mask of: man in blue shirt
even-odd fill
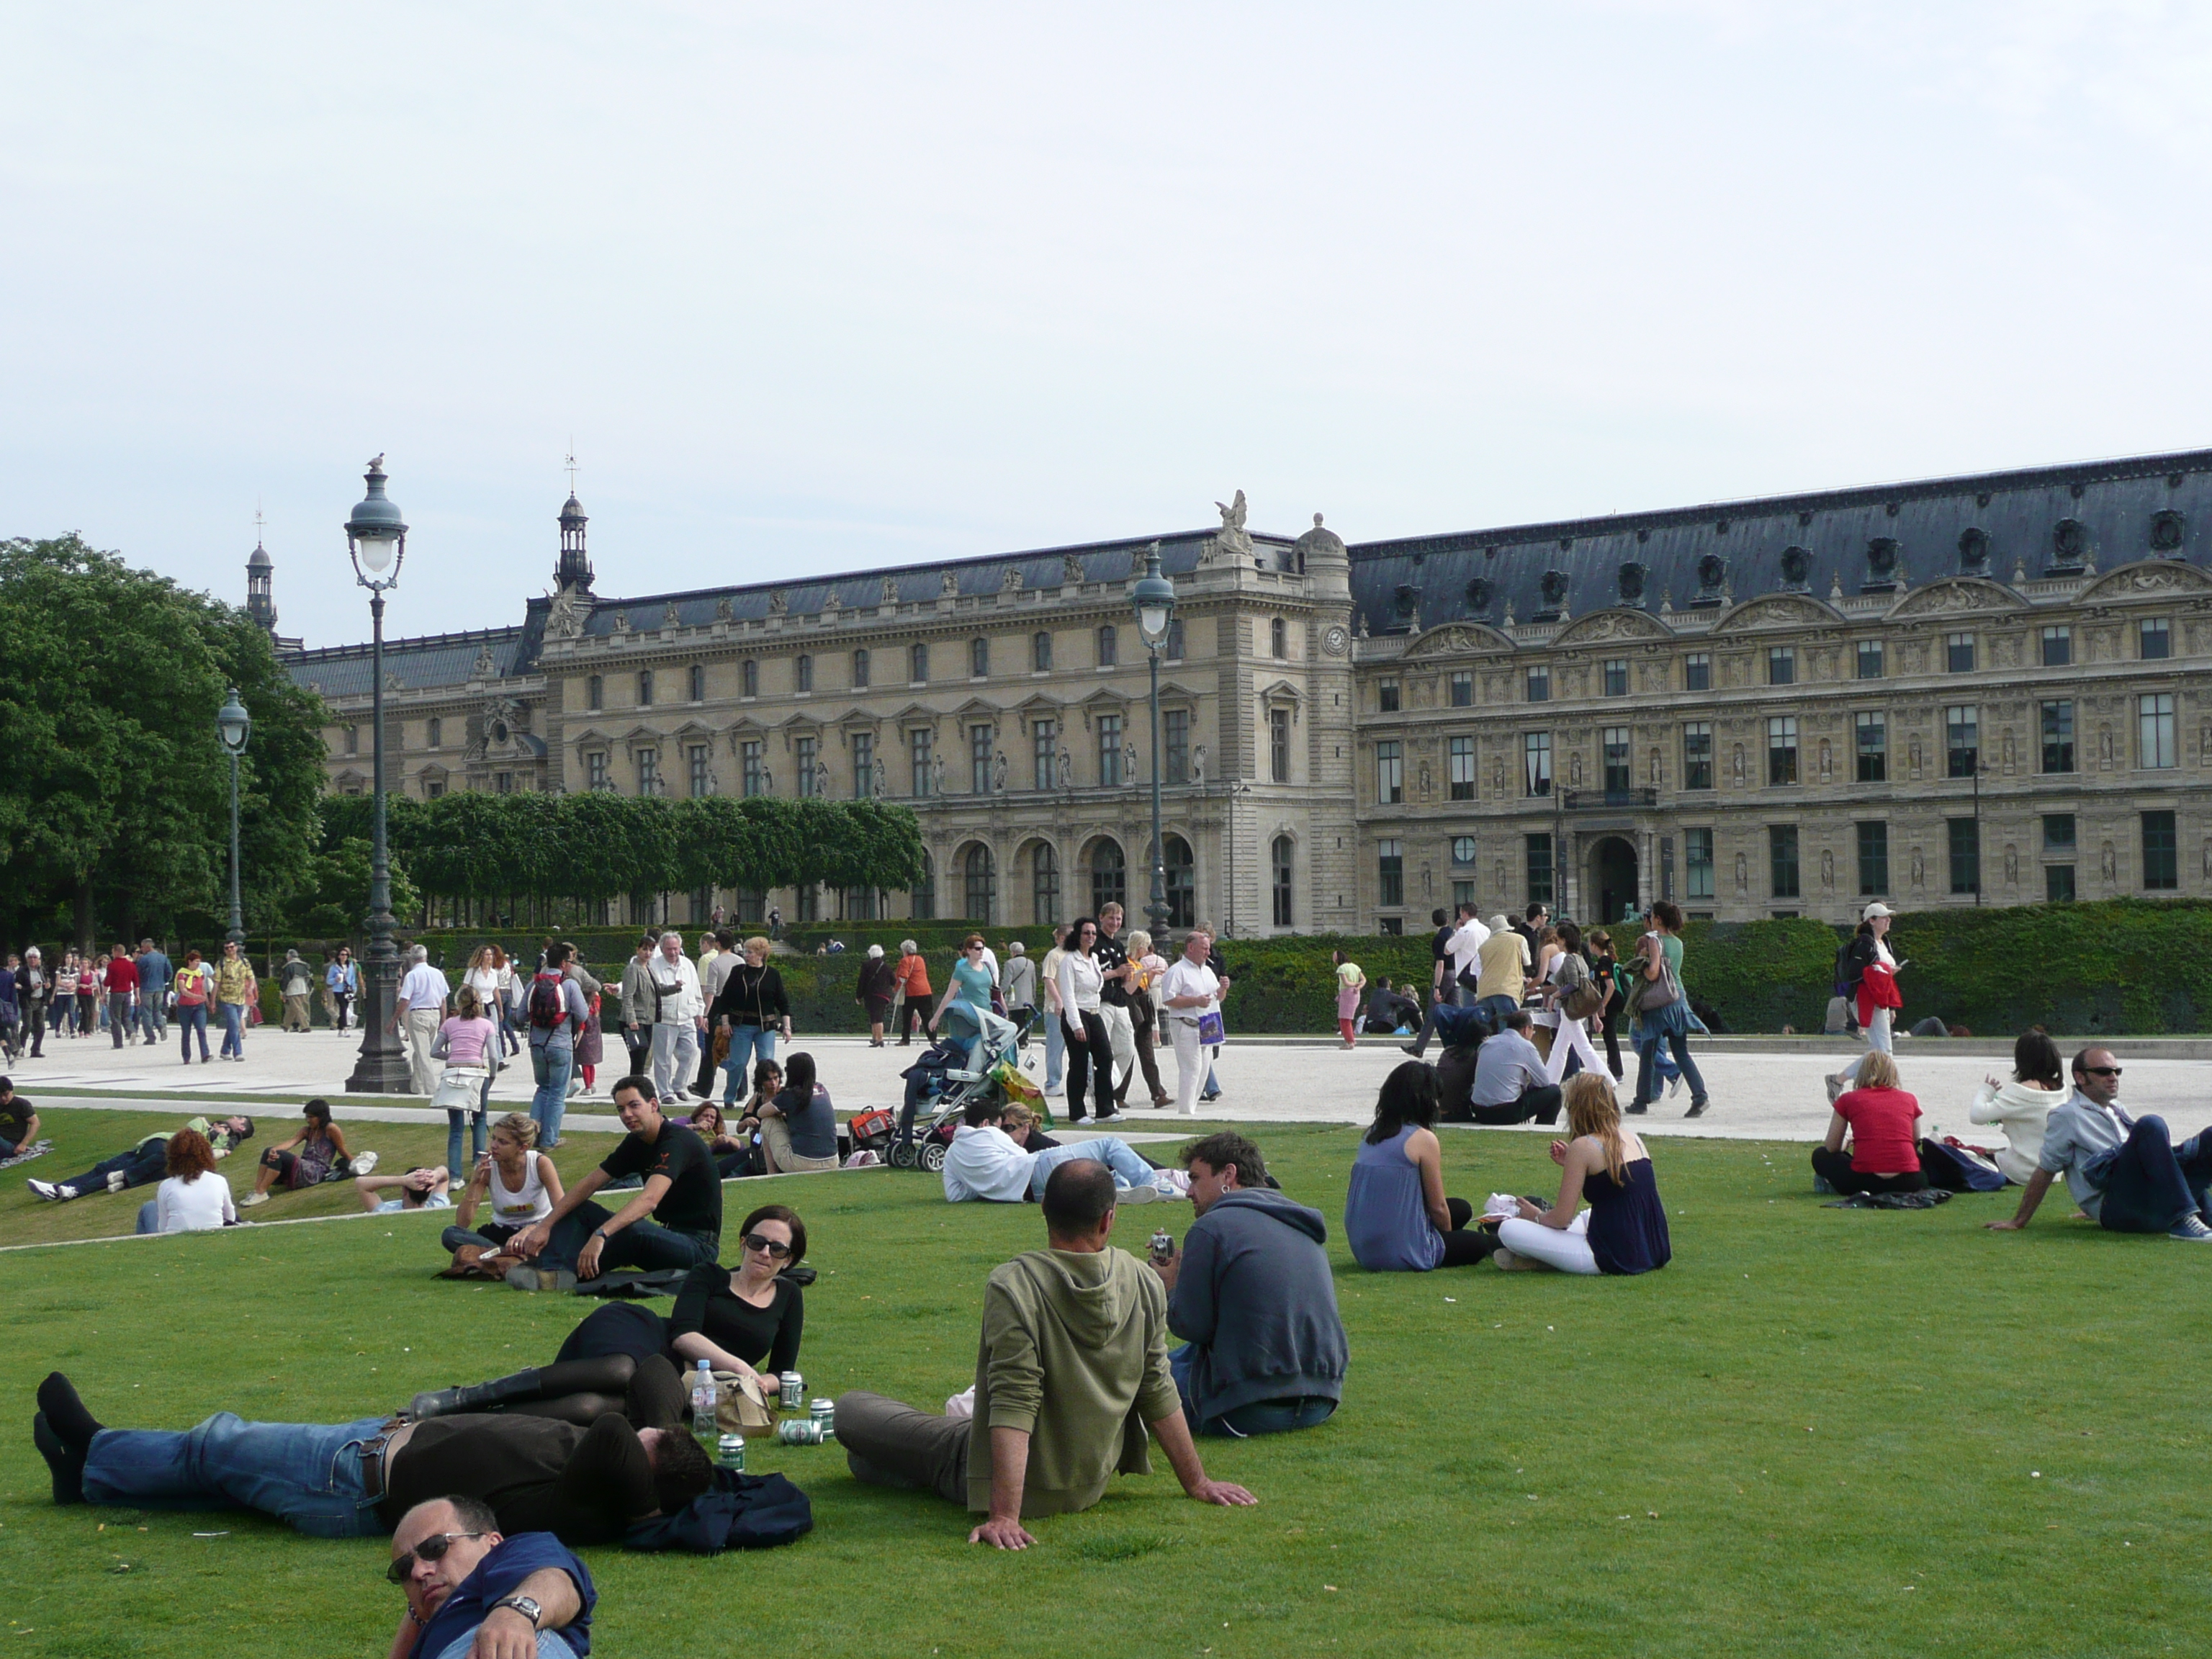
[[[403,1516],[392,1534],[390,1577],[404,1589],[407,1605],[390,1650],[390,1659],[581,1659],[590,1652],[590,1621],[596,1598],[589,1572],[578,1558],[550,1533],[533,1532],[503,1537],[489,1509],[471,1498],[447,1498],[418,1504]]]
[[[140,993],[139,1023],[146,1045],[166,1041],[167,995],[175,971],[170,961],[151,939],[142,939],[136,962],[138,972]]]
[[[2055,1177],[2063,1174],[2076,1205],[2105,1230],[2136,1233],[2163,1232],[2179,1241],[2212,1243],[2212,1228],[2204,1222],[2209,1183],[2212,1183],[2212,1131],[2175,1145],[2163,1120],[2154,1115],[2135,1120],[2117,1102],[2122,1068],[2108,1048],[2093,1046],[2078,1052],[2072,1062],[2074,1091],[2050,1114],[2036,1171],[2028,1180],[2014,1217],[1984,1224],[1993,1231],[2019,1231],[2032,1218]]]

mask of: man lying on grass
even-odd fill
[[[1025,1517],[1080,1511],[1099,1501],[1113,1473],[1149,1474],[1146,1424],[1159,1441],[1187,1494],[1200,1503],[1244,1507],[1257,1501],[1245,1488],[1207,1478],[1185,1420],[1167,1355],[1166,1296],[1159,1278],[1126,1252],[1109,1247],[1118,1195],[1113,1172],[1098,1163],[1075,1160],[1053,1169],[1042,1195],[1049,1248],[1027,1252],[994,1271],[987,1285],[971,1419],[926,1414],[874,1393],[848,1392],[836,1401],[836,1432],[855,1479],[872,1484],[933,1491],[945,1499],[988,1514],[969,1540],[1020,1550],[1036,1541],[1021,1523]]]
[[[472,1498],[446,1497],[419,1503],[401,1517],[393,1533],[389,1578],[404,1589],[406,1603],[388,1659],[580,1659],[590,1652],[590,1621],[597,1596],[586,1566],[552,1535],[542,1532],[503,1535],[491,1510]]]

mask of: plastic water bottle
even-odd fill
[[[712,1453],[715,1448],[718,1434],[717,1421],[718,1389],[708,1359],[698,1359],[692,1380],[691,1401],[694,1416],[694,1434]]]

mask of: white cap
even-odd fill
[[[1895,914],[1889,907],[1879,902],[1869,903],[1863,912],[1863,921],[1870,921],[1878,917],[1890,917]]]

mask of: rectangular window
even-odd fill
[[[1273,926],[1287,927],[1293,924],[1293,845],[1287,836],[1276,837],[1272,847],[1272,890]]]
[[[913,729],[908,734],[911,782],[910,794],[917,798],[927,797],[932,793],[932,773],[933,732],[929,727]]]
[[[1380,805],[1395,805],[1403,803],[1403,765],[1401,744],[1395,741],[1383,741],[1376,744],[1377,800]]]
[[[1631,742],[1630,727],[1619,726],[1604,728],[1601,732],[1604,786],[1608,793],[1628,791],[1632,787]]]
[[[586,684],[586,708],[593,711],[600,710],[604,704],[604,680],[602,676],[593,675],[588,678]]]
[[[1770,786],[1790,785],[1798,782],[1798,738],[1796,719],[1790,716],[1776,716],[1768,718],[1768,782]]]
[[[1269,625],[1270,654],[1276,659],[1285,659],[1288,657],[1286,622],[1282,617],[1272,618]]]
[[[1684,659],[1685,690],[1699,691],[1710,690],[1711,686],[1711,662],[1710,653],[1690,653]]]
[[[866,689],[870,686],[871,660],[869,650],[860,647],[853,652],[851,677],[853,688],[856,690]]]
[[[796,920],[801,922],[813,922],[819,920],[819,887],[811,883],[803,884],[796,889]]]
[[[2042,753],[2041,770],[2047,774],[2072,774],[2075,769],[2074,713],[2074,704],[2071,700],[2044,701],[2040,705],[2040,726]]]
[[[1947,819],[1949,860],[1949,891],[1954,895],[1971,895],[1979,892],[1979,867],[1978,826],[1973,818]]]
[[[662,781],[659,771],[657,750],[640,749],[633,751],[637,779],[638,793],[642,797],[655,797],[664,793]]]
[[[873,772],[874,761],[873,750],[874,736],[870,732],[861,732],[852,734],[850,744],[854,768],[853,798],[861,799],[872,798],[875,793]]]
[[[749,698],[757,697],[758,691],[758,665],[756,660],[749,659],[742,661],[740,676],[742,697]]]
[[[818,742],[814,736],[800,736],[793,740],[794,775],[793,795],[801,799],[811,799],[817,796]]]
[[[2070,902],[2075,899],[2075,867],[2073,864],[2045,866],[2046,902]]]
[[[356,726],[349,725],[343,729],[344,752],[349,755],[357,755],[359,751],[359,730]]]
[[[703,665],[696,664],[690,666],[688,672],[689,701],[695,704],[705,701],[705,673]]]
[[[1040,673],[1049,672],[1053,665],[1053,636],[1050,632],[1040,630],[1034,635],[1032,640],[1032,672]]]
[[[1771,894],[1775,900],[1800,897],[1799,833],[1796,825],[1777,825],[1769,827]]]
[[[1547,702],[1550,698],[1550,674],[1547,667],[1530,667],[1526,675],[1526,700],[1532,702]]]
[[[989,641],[988,638],[979,637],[970,641],[970,678],[987,678],[990,672],[990,658]]]
[[[1860,679],[1878,679],[1884,677],[1884,645],[1879,639],[1857,642],[1856,656],[1856,678]]]
[[[1620,696],[1629,694],[1629,665],[1626,659],[1615,659],[1604,660],[1602,671],[1604,696]]]
[[[1524,793],[1530,797],[1548,797],[1552,792],[1552,738],[1549,732],[1524,733]]]
[[[1119,714],[1107,714],[1096,716],[1096,728],[1097,736],[1099,784],[1103,787],[1118,787],[1127,781],[1121,739],[1122,722]]]
[[[748,799],[766,793],[766,772],[763,759],[763,743],[758,739],[742,740],[738,745],[742,794]]]
[[[1769,648],[1767,664],[1767,683],[1774,687],[1796,684],[1796,658],[1794,647],[1777,646]]]
[[[1378,904],[1383,907],[1401,907],[1404,902],[1402,843],[1394,839],[1377,842]]]
[[[970,725],[971,792],[978,794],[990,793],[993,757],[993,728],[988,722]]]
[[[1185,641],[1184,621],[1181,617],[1171,617],[1164,645],[1164,654],[1170,661],[1181,661],[1185,656]]]
[[[1059,737],[1056,720],[1048,718],[1032,720],[1033,750],[1035,788],[1046,791],[1054,787]]]
[[[1887,737],[1886,717],[1881,711],[1856,713],[1854,719],[1856,780],[1861,783],[1887,781]]]
[[[440,718],[433,717],[427,721],[427,746],[434,750],[441,746],[442,731],[442,722]]]
[[[2047,667],[2069,665],[2073,659],[2070,627],[2063,625],[2045,626],[2041,631],[2042,664]]]
[[[1548,904],[1553,902],[1553,842],[1547,834],[1531,834],[1524,837],[1527,893],[1529,902]]]
[[[1953,673],[1973,672],[1975,666],[1975,636],[1970,632],[1953,632],[1947,635],[1945,642],[1947,671]]]
[[[1452,707],[1465,708],[1473,706],[1474,684],[1473,673],[1468,671],[1456,671],[1451,674],[1449,681],[1449,702]]]
[[[507,771],[501,771],[495,774],[494,781],[494,793],[503,795],[514,793],[514,775]]]
[[[1163,750],[1162,756],[1163,781],[1171,785],[1187,784],[1189,780],[1189,712],[1186,709],[1167,709],[1162,711]]]
[[[1476,902],[1475,894],[1476,884],[1470,880],[1454,880],[1451,884],[1452,901],[1455,907],[1463,904],[1472,905]]]
[[[1888,849],[1886,822],[1862,822],[1855,824],[1858,868],[1858,891],[1861,896],[1875,896],[1889,892]]]
[[[1683,787],[1692,790],[1709,790],[1714,787],[1713,738],[1711,722],[1703,721],[1685,722],[1683,728]]]
[[[1400,712],[1401,708],[1401,690],[1399,682],[1394,679],[1379,681],[1377,687],[1379,711],[1384,713]]]
[[[690,795],[695,799],[702,799],[711,793],[710,750],[706,744],[690,745],[687,750]]]
[[[2166,659],[2171,656],[2171,639],[2169,623],[2166,619],[2145,619],[2139,624],[2139,657],[2145,660]]]
[[[2139,698],[2139,767],[2165,770],[2178,765],[2174,697],[2172,693],[2142,694]]]
[[[1711,899],[1714,892],[1714,854],[1713,831],[1709,829],[1688,829],[1684,831],[1686,887],[1686,896],[1691,899]]]
[[[1978,771],[1978,711],[1973,706],[1948,706],[1944,712],[1947,748],[1947,775],[1952,778],[1971,778]]]
[[[2142,886],[2146,891],[2176,891],[2179,887],[2176,815],[2172,811],[2144,811],[2141,816],[2142,870]]]
[[[2046,814],[2042,817],[2043,850],[2046,855],[2061,854],[2071,857],[2077,847],[2076,820],[2073,814]]]
[[[1097,661],[1099,667],[1110,667],[1118,665],[1118,627],[1109,624],[1100,627],[1097,633]]]
[[[591,751],[585,756],[587,789],[603,792],[609,785],[609,758],[605,751]]]
[[[1275,708],[1269,710],[1270,763],[1272,781],[1287,784],[1291,778],[1290,709],[1284,708]]]
[[[909,649],[909,682],[917,684],[927,683],[929,677],[929,647],[927,642],[916,642]]]
[[[1473,737],[1461,736],[1448,739],[1449,798],[1454,800],[1472,800],[1477,798],[1475,742]]]
[[[424,798],[434,799],[441,798],[446,791],[446,785],[443,781],[434,779],[425,779],[423,786]]]

